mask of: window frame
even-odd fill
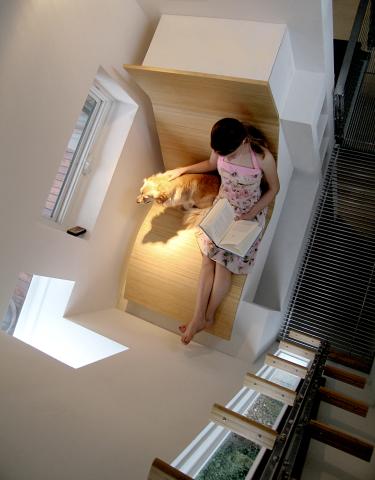
[[[114,103],[114,99],[96,80],[90,88],[85,103],[90,96],[95,100],[96,104],[93,112],[84,128],[83,132],[73,156],[71,164],[64,180],[64,183],[54,206],[51,214],[48,218],[52,221],[58,224],[63,224],[80,184],[82,180],[82,175],[88,175],[91,170],[91,166],[94,147],[98,139],[105,122]]]

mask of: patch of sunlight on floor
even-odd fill
[[[20,308],[11,308],[16,318],[12,319],[14,325],[10,333],[16,338],[26,343],[73,368],[79,368],[129,349],[122,345],[62,317],[74,285],[73,281],[33,275]],[[11,323],[9,318],[6,325]]]

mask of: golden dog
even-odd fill
[[[194,207],[202,209],[211,206],[218,193],[220,183],[220,179],[217,175],[211,174],[185,174],[178,177],[173,180],[169,181],[166,175],[161,172],[145,179],[143,185],[140,190],[140,194],[137,198],[137,203],[149,203],[153,201],[167,207],[174,207],[181,206],[185,211]]]

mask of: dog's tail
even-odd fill
[[[211,208],[212,207],[202,208],[202,209],[195,207],[194,207],[184,213],[183,220],[183,225],[188,229],[194,228],[198,226],[208,212]]]

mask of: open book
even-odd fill
[[[218,200],[201,222],[199,225],[202,229],[217,246],[243,257],[257,239],[261,232],[262,228],[257,221],[239,220],[235,222],[235,211],[227,199],[223,198]]]

